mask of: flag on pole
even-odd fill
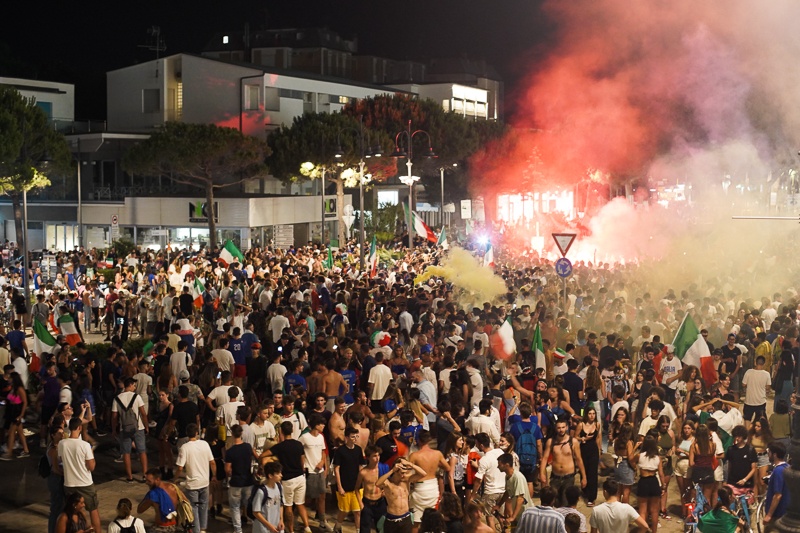
[[[438,237],[438,239],[437,246],[441,246],[443,249],[447,250],[449,247],[449,245],[445,231],[445,227],[443,226]]]
[[[472,232],[472,229],[471,224],[469,218],[465,223],[465,233],[468,237]]]
[[[34,335],[33,344],[33,351],[38,355],[45,353],[52,353],[52,349],[56,344],[56,340],[50,333],[47,328],[47,326],[37,319],[34,319],[34,326],[33,331]]]
[[[534,333],[533,339],[532,348],[535,354],[535,369],[540,369],[538,368],[546,369],[546,360],[544,352],[543,342],[542,341],[540,324],[537,323]]]
[[[483,266],[493,268],[494,266],[493,248],[490,243],[486,252],[483,259]]]
[[[244,256],[234,244],[231,240],[227,240],[224,246],[219,255],[219,261],[223,263],[226,267],[238,260],[238,262],[244,262]]]
[[[154,348],[154,344],[152,340],[149,340],[143,347],[143,355],[147,357]]]
[[[370,279],[374,278],[377,272],[378,258],[377,249],[377,245],[376,236],[373,237],[370,249],[369,262],[369,277]]]
[[[196,277],[191,287],[191,292],[193,299],[195,307],[202,308],[203,302],[203,295],[205,288],[202,282]]]
[[[323,262],[324,267],[328,270],[332,269],[334,263],[333,260],[332,251],[329,245],[327,248],[328,256],[328,258],[324,261]]]
[[[82,341],[73,317],[70,313],[63,313],[58,320],[58,324],[61,334],[65,336],[65,339],[69,345],[73,346]]]
[[[699,368],[704,380],[709,387],[714,384],[716,377],[712,358],[707,343],[700,333],[699,329],[690,315],[687,312],[673,340],[674,351],[675,355],[681,360],[684,366],[691,365]]]
[[[494,357],[503,360],[508,360],[516,351],[516,344],[514,340],[513,331],[509,316],[503,323],[492,335],[490,342]]]
[[[412,212],[412,217],[415,234],[424,237],[429,241],[436,243],[438,240],[436,235],[426,223],[414,212]],[[403,204],[406,218],[408,221],[409,214],[407,205]]]

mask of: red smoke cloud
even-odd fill
[[[717,183],[724,174],[765,175],[779,161],[796,152],[800,127],[797,60],[800,48],[795,26],[800,17],[800,3],[784,0],[762,2],[698,2],[689,0],[624,2],[617,0],[550,0],[544,12],[557,23],[558,35],[546,60],[532,67],[525,89],[511,106],[515,108],[513,130],[507,138],[488,146],[473,159],[473,193],[484,195],[506,192],[547,190],[555,184],[568,187],[586,180],[594,168],[618,183],[634,180],[644,183],[653,178],[684,179]]]

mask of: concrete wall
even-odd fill
[[[24,96],[28,98],[34,97],[38,104],[48,104],[51,110],[49,118],[61,121],[74,121],[74,85],[63,83],[16,78],[0,77],[0,85],[8,85],[14,87]]]

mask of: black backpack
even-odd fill
[[[266,499],[267,493],[266,486],[261,484],[252,486],[250,495],[248,499],[246,510],[246,516],[252,520],[256,520],[253,511],[253,504],[254,498],[258,491],[262,490]],[[282,486],[280,483],[276,483],[280,494],[281,504],[282,506],[283,496]]]
[[[130,438],[137,432],[139,419],[138,414],[133,408],[133,406],[138,396],[135,392],[126,408],[118,396],[114,398],[118,405],[119,409],[118,409],[121,427],[121,431],[124,436]]]
[[[123,527],[115,518],[114,522],[118,527],[120,533],[136,533],[136,527],[135,529],[136,520],[138,520],[138,518],[134,518],[134,519],[129,526],[125,527]]]

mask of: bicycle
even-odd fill
[[[710,510],[710,502],[705,498],[702,485],[698,483],[687,486],[683,500],[688,502],[684,504],[685,511],[684,528],[684,533],[696,533],[698,523],[701,516]],[[694,496],[690,498],[692,491],[694,491]]]

